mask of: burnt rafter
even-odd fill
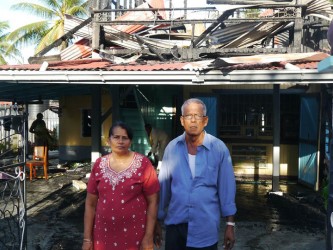
[[[69,31],[65,34],[59,38],[54,42],[36,54],[36,56],[41,56],[45,54],[55,47],[60,46],[62,42],[69,40],[67,39],[72,39],[74,34],[80,29],[85,26],[89,24],[92,20],[92,19],[93,18],[89,17],[80,24]]]
[[[223,13],[217,20],[218,21],[213,22],[198,38],[193,42],[193,47],[195,48],[213,31],[219,27],[221,25],[222,25],[225,20],[234,13],[235,10],[233,8],[232,10],[228,10]]]
[[[157,57],[162,61],[165,61],[165,58],[152,46],[148,44],[147,45],[150,51],[158,56]],[[135,37],[136,37],[139,42],[139,43],[144,44],[145,44],[145,42],[140,36],[136,35]]]

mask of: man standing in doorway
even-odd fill
[[[42,113],[38,113],[37,115],[37,119],[33,121],[30,127],[29,132],[34,133],[35,137],[34,136],[35,141],[35,143],[34,141],[35,146],[49,146],[50,143],[51,145],[52,139],[52,138],[46,126],[46,124],[44,120],[43,119],[43,115]]]
[[[162,161],[165,149],[170,140],[169,135],[163,130],[155,128],[152,127],[151,124],[146,124],[145,127],[146,132],[150,142],[151,148],[150,152],[148,153],[148,157],[149,157],[153,154],[155,161],[156,164],[157,162],[157,169],[159,170],[162,163]]]
[[[157,245],[161,244],[162,235],[160,223],[164,221],[166,228],[165,250],[192,250],[196,249],[207,250],[217,250],[219,236],[221,216],[225,218],[226,224],[224,235],[224,249],[232,249],[235,242],[234,223],[234,216],[236,212],[235,196],[236,192],[235,178],[230,153],[225,144],[219,139],[207,133],[204,129],[208,123],[206,105],[199,99],[194,98],[185,101],[181,108],[182,115],[180,120],[185,132],[170,142],[166,148],[159,176],[160,186],[160,200],[158,216],[158,221],[156,225],[155,238]]]

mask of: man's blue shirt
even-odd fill
[[[193,178],[190,170],[189,163],[187,146],[185,140],[185,133],[176,138],[169,143],[165,151],[159,175],[159,179],[161,187],[158,220],[164,220],[165,225],[170,225],[184,223],[188,223],[188,231],[187,246],[192,247],[203,247],[215,244],[219,239],[220,218],[236,214],[235,195],[236,189],[234,173],[231,159],[229,151],[225,144],[217,138],[205,132],[203,144],[197,148],[195,164],[195,177]]]

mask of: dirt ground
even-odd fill
[[[315,250],[325,249],[325,213],[322,207],[322,201],[319,194],[302,189],[296,184],[287,184],[280,187],[287,192],[283,196],[269,195],[270,186],[265,183],[251,183],[237,182],[237,208],[238,206],[236,233],[237,240],[234,249],[238,250],[277,249],[288,249]],[[28,249],[57,250],[63,249],[74,250],[81,249],[83,225],[84,202],[86,191],[73,188],[72,180],[85,180],[86,170],[72,172],[61,172],[55,169],[49,180],[37,179],[31,182],[27,181],[27,207],[28,217],[27,221]],[[223,249],[221,240],[218,249]]]

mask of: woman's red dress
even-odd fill
[[[94,250],[138,250],[145,232],[147,207],[146,197],[159,191],[159,184],[156,172],[148,158],[138,153],[135,153],[132,162],[128,168],[120,172],[116,172],[111,169],[109,165],[109,154],[98,159],[94,165],[88,183],[87,192],[98,196],[98,200],[96,210],[94,223],[93,234]]]

